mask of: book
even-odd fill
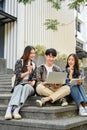
[[[85,76],[81,77],[83,78],[73,78],[70,82],[71,85],[77,85],[77,81],[81,79],[82,80],[84,80]]]

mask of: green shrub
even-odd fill
[[[45,55],[46,47],[42,45],[39,45],[39,44],[35,46],[36,54],[44,56]]]

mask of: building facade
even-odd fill
[[[87,20],[86,16],[87,12],[87,7],[80,7],[80,13],[76,10],[70,10],[67,5],[69,1],[70,0],[66,0],[66,1],[62,3],[62,9],[58,11],[51,7],[51,3],[47,3],[47,0],[36,0],[29,4],[24,5],[23,3],[18,3],[17,0],[0,0],[0,11],[5,13],[4,14],[0,13],[0,56],[1,58],[5,58],[7,61],[7,68],[14,68],[15,61],[22,55],[25,46],[29,45],[33,45],[34,46],[38,44],[43,45],[47,48],[51,47],[56,48],[59,53],[68,55],[69,54],[73,52],[75,53],[76,52],[81,59],[86,57],[87,45]],[[46,30],[46,26],[44,24],[46,19],[57,19],[60,23],[58,27],[58,31]]]

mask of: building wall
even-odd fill
[[[31,6],[30,4],[24,5],[22,3],[18,4],[17,1],[18,0],[10,0],[6,1],[6,12],[7,12],[17,17],[17,22],[11,23],[5,25],[5,52],[4,56],[7,60],[7,67],[10,68],[14,68],[15,61],[22,55],[23,51],[25,46],[29,45],[33,45],[34,46],[38,44],[40,44],[46,46],[47,48],[52,47],[56,48],[58,52],[59,52],[62,54],[67,54],[67,55],[73,52],[75,52],[76,41],[75,40],[75,20],[74,11],[72,10],[68,10],[67,6],[68,0],[62,5],[63,8],[59,11],[57,11],[51,7],[51,3],[49,3],[48,5],[47,0],[36,0],[31,3]],[[46,29],[45,25],[44,27],[45,19],[51,19],[49,18],[57,19],[62,25],[61,24],[58,28],[58,31],[46,30]]]
[[[36,0],[34,3],[33,1],[31,5],[27,4],[26,7],[20,6],[23,4],[19,5],[19,11],[18,15],[19,23],[20,25],[18,29],[20,33],[21,28],[21,26],[23,30],[20,35],[21,35],[22,39],[18,38],[18,43],[23,43],[24,41],[24,46],[26,46],[28,44],[36,45],[39,44],[46,46],[47,48],[52,47],[56,48],[60,53],[64,53],[69,54],[71,52],[75,52],[75,34],[73,27],[74,29],[74,12],[70,10],[70,11],[66,8],[64,8],[66,3],[64,3],[63,8],[60,12],[59,10],[59,12],[52,8],[50,2],[49,4],[45,1],[47,0],[40,1],[42,0]],[[44,25],[46,19],[50,19],[50,18],[54,19],[58,19],[59,22],[64,24],[62,25],[64,26],[60,25],[58,28],[58,31],[46,30],[46,27]],[[23,15],[21,16],[20,17],[20,13],[22,7]],[[67,46],[71,48],[69,50],[67,47]],[[23,17],[24,16],[24,19]]]
[[[4,40],[5,38],[4,42],[5,40],[4,47],[4,58],[7,59],[7,67],[9,68],[13,68],[16,60],[17,58],[17,22],[10,22],[12,23],[5,24],[5,36]],[[5,3],[6,1],[5,6],[5,11],[10,14],[16,17],[17,17],[18,13],[17,15],[18,11],[18,5],[17,0],[6,0]]]
[[[87,10],[87,6],[83,5],[85,6],[80,6],[80,12],[78,12],[78,16],[77,21],[79,21],[81,25],[80,28],[81,26],[80,31],[81,32],[77,31],[77,41],[81,42],[83,45],[83,50],[87,51],[87,16],[86,18]]]

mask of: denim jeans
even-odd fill
[[[75,102],[77,106],[81,103],[84,102],[82,103],[87,103],[87,99],[85,91],[82,85],[72,85],[74,86],[68,85],[70,86],[71,94],[71,95]]]
[[[20,84],[16,86],[15,85],[14,91],[11,98],[9,103],[8,106],[10,106],[14,105],[19,106],[21,102],[22,103],[24,104],[28,96],[32,96],[34,93],[34,88],[28,84],[25,84],[24,86]]]

